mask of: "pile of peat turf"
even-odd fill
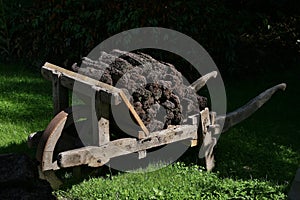
[[[181,73],[177,71],[175,67],[171,64],[158,61],[145,53],[134,53],[114,50],[109,53],[104,52],[100,52],[98,59],[83,58],[80,67],[76,64],[72,65],[73,70],[79,73],[116,87],[122,89],[130,100],[136,111],[150,132],[164,129],[171,125],[178,125],[183,123],[188,116],[198,113],[207,106],[207,98],[197,95],[195,91],[189,87],[189,83],[185,81]]]

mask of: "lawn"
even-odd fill
[[[207,172],[198,164],[202,162],[197,159],[198,147],[191,148],[181,157],[179,161],[168,167],[149,173],[118,173],[103,170],[100,177],[87,178],[80,182],[71,179],[59,190],[54,192],[59,198],[76,199],[256,199],[285,199],[297,168],[300,163],[300,132],[297,126],[298,120],[300,93],[297,82],[300,74],[298,69],[282,72],[274,72],[270,74],[253,76],[252,79],[237,80],[225,79],[228,105],[228,111],[232,110],[240,106],[265,89],[281,82],[286,82],[288,86],[286,92],[279,92],[261,109],[247,120],[231,129],[225,134],[220,137],[215,153],[216,167],[212,173]],[[39,72],[30,70],[18,65],[5,65],[1,64],[0,72],[0,153],[15,152],[26,152],[33,157],[34,152],[26,147],[27,136],[31,133],[45,128],[52,117],[51,84],[43,79]]]
[[[45,129],[52,116],[51,89],[51,83],[44,81],[38,71],[31,71],[16,65],[0,65],[0,134],[1,138],[0,143],[0,153],[15,152],[21,152],[28,151],[26,144],[27,136],[31,133]]]

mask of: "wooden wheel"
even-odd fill
[[[60,168],[57,162],[57,157],[58,153],[69,150],[82,147],[83,145],[76,131],[74,123],[78,120],[78,116],[75,116],[74,113],[77,112],[81,114],[81,121],[82,128],[88,129],[89,127],[83,119],[87,116],[87,112],[86,106],[77,106],[73,107],[70,107],[62,111],[55,116],[51,121],[43,133],[37,147],[36,159],[40,162],[39,168],[39,172],[40,178],[47,180],[51,184],[52,188],[58,188],[63,182],[56,176],[55,171]],[[86,130],[87,132],[90,130]]]

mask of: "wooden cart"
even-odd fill
[[[122,90],[83,75],[62,68],[49,63],[45,63],[41,71],[44,78],[48,80],[52,81],[52,88],[54,111],[55,116],[44,131],[34,133],[29,136],[28,143],[30,147],[37,147],[36,159],[40,162],[40,176],[46,179],[51,183],[52,187],[56,187],[61,183],[55,176],[54,171],[59,169],[83,165],[87,165],[91,167],[99,167],[104,165],[111,159],[116,157],[133,153],[138,153],[138,157],[141,159],[147,156],[147,150],[156,147],[180,141],[189,141],[188,145],[193,146],[204,143],[202,154],[208,160],[213,159],[212,150],[216,143],[216,136],[222,132],[218,125],[221,120],[225,120],[225,126],[231,123],[235,123],[223,116],[216,118],[216,113],[210,112],[207,108],[199,113],[199,115],[189,116],[183,125],[174,126],[170,126],[166,129],[159,131],[150,133],[136,112],[128,99]],[[134,136],[112,140],[110,128],[110,107],[121,103],[126,105],[133,119],[140,128],[140,130],[130,134]],[[68,135],[64,131],[73,125],[80,118],[91,119],[88,126],[93,128],[89,132],[93,141],[88,145],[83,145],[78,137]],[[267,101],[276,90],[285,88],[285,84],[280,84],[266,91],[248,103],[252,107],[251,113],[255,112],[263,103]],[[69,91],[74,89],[74,84],[80,85],[81,90],[73,91],[84,102],[86,106],[82,105],[69,107]],[[237,121],[241,121],[250,115],[248,111],[248,114]],[[198,127],[199,121],[201,126],[199,132]],[[83,128],[88,124],[83,124]],[[242,112],[239,109],[237,113]]]

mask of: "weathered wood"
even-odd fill
[[[82,165],[87,165],[91,167],[98,167],[102,166],[109,161],[110,158],[118,156],[125,155],[131,153],[128,149],[127,151],[127,146],[133,147],[131,146],[137,145],[137,140],[133,138],[123,138],[125,139],[121,139],[114,141],[112,141],[105,145],[99,146],[101,147],[89,146],[60,153],[58,156],[58,163],[61,168],[65,168],[70,167]]]
[[[143,139],[147,137],[145,133],[143,131],[139,131],[138,134],[138,139]]]
[[[210,171],[214,168],[215,164],[214,156],[213,152],[214,148],[217,143],[217,137],[221,132],[218,124],[214,125],[209,126],[208,131],[203,141],[203,146],[205,149],[205,154],[206,168],[209,172]]]
[[[110,98],[106,99],[106,103],[110,103],[119,102],[119,95],[120,89],[118,89],[112,86],[99,81],[88,77],[65,69],[49,63],[45,63],[43,67],[42,68],[41,72],[45,79],[52,81],[53,77],[52,78],[52,74],[55,74],[60,73],[60,85],[65,87],[71,90],[73,90],[74,84],[76,81],[76,86],[81,86],[87,88],[89,88],[97,86],[97,89],[108,94]],[[81,91],[85,92],[85,89]]]
[[[110,141],[109,126],[109,120],[103,117],[100,117],[102,118],[98,121],[99,141],[99,146],[103,145],[109,142]]]
[[[63,152],[60,153],[58,157],[58,165],[63,168],[68,167],[82,165],[86,164],[92,167],[97,167],[101,166],[107,162],[112,158],[136,152],[139,152],[155,147],[183,140],[197,138],[197,125],[180,125],[182,126],[177,126],[160,131],[152,133],[150,137],[140,140],[133,138],[126,138],[113,141],[99,147],[91,146]]]
[[[233,126],[244,120],[250,116],[254,113],[271,98],[274,93],[279,90],[283,90],[284,91],[286,87],[286,83],[282,83],[268,89],[257,96],[248,102],[248,103],[234,111],[229,113],[225,115],[219,116],[216,119],[216,123],[219,124],[224,124],[224,126],[222,132],[224,132]]]
[[[62,110],[68,107],[69,106],[69,102],[68,89],[62,86],[61,83],[61,73],[57,72],[52,74],[52,88],[53,106],[53,111],[54,116]]]
[[[201,77],[194,82],[188,87],[192,88],[195,91],[199,91],[206,83],[209,79],[214,78],[216,78],[217,74],[217,71],[213,71]]]
[[[99,95],[96,95],[96,100],[95,104],[98,122],[98,132],[99,140],[98,145],[100,146],[105,144],[109,142],[110,140],[109,120],[110,108],[110,104],[106,103],[103,102],[105,102],[105,98],[108,98],[105,92],[99,92]]]
[[[139,116],[136,112],[134,108],[127,98],[123,91],[121,89],[120,93],[119,93],[122,99],[129,109],[129,110],[132,114],[139,125],[146,135],[147,137],[150,133],[142,121]]]
[[[149,128],[146,119],[144,124],[142,120],[145,117],[140,118],[139,114],[144,114],[136,111],[135,108],[144,107],[148,102],[150,106],[153,99],[149,98],[142,104],[138,98],[134,106],[130,103],[124,92],[120,89],[96,80],[102,71],[98,69],[93,69],[95,63],[90,61],[92,68],[88,67],[83,70],[93,73],[97,73],[94,79],[56,66],[46,62],[42,69],[42,73],[45,78],[52,81],[53,87],[53,96],[54,112],[56,113],[68,106],[68,89],[73,90],[89,107],[87,114],[84,116],[88,119],[84,125],[92,128],[92,135],[93,143],[89,144],[93,146],[81,147],[76,149],[65,151],[58,147],[57,142],[62,135],[62,131],[68,124],[70,111],[61,111],[50,123],[42,136],[38,145],[37,159],[41,164],[41,172],[47,172],[64,167],[72,167],[86,164],[92,167],[98,167],[104,165],[112,158],[137,152],[140,158],[146,157],[148,149],[171,143],[180,141],[184,142],[188,141],[188,145],[195,146],[198,142],[198,114],[191,116],[185,115],[184,122],[193,125],[168,126],[167,129],[155,132],[150,134],[149,130],[158,130]],[[214,166],[214,160],[213,149],[216,144],[218,135],[221,132],[219,124],[225,121],[224,132],[231,126],[243,120],[252,114],[260,107],[279,89],[285,89],[286,84],[280,84],[266,91],[251,101],[245,106],[234,112],[230,113],[226,116],[216,117],[216,113],[211,112],[204,106],[200,108],[200,120],[203,137],[203,144],[199,152],[199,157],[205,157],[207,170],[211,170]],[[126,138],[110,141],[109,129],[110,109],[110,104],[118,106],[121,102],[125,104],[131,114],[140,127],[142,131],[133,130],[135,138]],[[166,97],[173,100],[165,103],[163,106],[173,108],[173,104],[180,105],[179,97],[168,90],[164,83],[162,88],[157,85],[148,85],[150,94],[154,94],[154,89],[160,89]],[[209,79],[216,76],[217,72],[214,71],[202,77],[185,89],[197,91],[206,84]],[[144,89],[141,94],[137,93],[135,97],[148,97],[148,93],[143,94]],[[54,149],[59,152],[58,158],[53,157]],[[136,76],[135,85],[144,77]],[[176,112],[178,120],[182,113],[180,109],[180,112]],[[180,76],[173,81],[180,83]],[[169,78],[174,78],[172,74],[167,74]],[[119,73],[119,68],[116,68],[114,72]],[[179,87],[181,94],[185,94]],[[165,127],[172,123],[165,123]],[[157,96],[162,95],[157,91]],[[158,71],[157,77],[161,77]],[[145,59],[148,64],[149,58]],[[180,124],[179,121],[173,124]],[[144,60],[140,58],[139,62]],[[139,76],[140,69],[137,73]],[[156,123],[154,126],[159,127]]]
[[[143,151],[138,151],[138,159],[142,159],[146,157],[147,153],[147,151],[145,150],[141,150]]]
[[[216,112],[210,112],[211,125],[214,125],[216,120]]]
[[[55,171],[51,170],[46,171],[42,171],[41,166],[38,166],[38,170],[39,178],[43,180],[47,180],[50,184],[52,189],[57,189],[63,184],[61,180],[56,176]]]
[[[198,140],[194,139],[195,140],[191,140],[191,142],[190,146],[193,147],[198,145]]]
[[[38,145],[37,150],[36,156],[37,160],[41,163],[41,167],[42,171],[53,170],[59,169],[58,168],[57,163],[55,160],[53,163],[53,153],[58,140],[60,137],[63,129],[65,125],[67,119],[68,113],[64,111],[61,111],[60,113],[53,118],[45,130]]]
[[[120,98],[122,99],[132,114],[139,125],[146,135],[150,135],[148,130],[138,115],[122,90],[121,90],[109,85],[93,79],[70,71],[59,67],[49,63],[45,63],[42,69],[42,73],[45,78],[49,80],[54,80],[51,74],[55,74],[59,73],[60,81],[58,85],[64,86],[70,89],[74,89],[73,87],[76,80],[77,88],[75,92],[82,96],[86,96],[83,100],[92,106],[96,105],[96,102],[102,105],[97,106],[102,109],[101,115],[108,119],[109,108],[108,104],[117,104],[120,102]],[[93,133],[94,141],[99,141],[100,137],[96,138],[96,127],[97,127],[95,120],[96,121],[93,111],[90,117],[92,123]],[[111,100],[112,96],[115,99]],[[95,98],[98,100],[95,102]],[[103,109],[106,109],[105,113]],[[105,106],[102,108],[100,107]]]
[[[90,113],[86,108],[88,106],[75,106],[69,108],[62,111],[53,118],[43,133],[39,142],[37,149],[36,158],[40,163],[42,172],[52,170],[57,170],[60,168],[58,167],[56,157],[54,157],[54,150],[60,152],[64,149],[68,149],[82,147],[82,145],[77,142],[81,143],[80,138],[74,138],[69,137],[69,135],[64,132],[63,135],[63,130],[67,128],[76,121],[81,118],[86,118]],[[80,127],[78,123],[77,127],[80,133],[84,129],[85,132],[88,127],[89,129],[89,124],[79,124],[84,126],[84,127]],[[74,146],[72,139],[75,139],[78,145]],[[62,143],[58,143],[59,139],[63,139],[66,140]],[[68,146],[69,140],[72,146]]]
[[[210,117],[208,108],[206,108],[200,112],[200,117],[202,129],[202,133],[205,134],[207,131],[208,126],[211,125]]]
[[[99,131],[98,118],[95,107],[96,103],[94,95],[93,97],[92,95],[90,101],[90,106],[89,110],[90,110],[88,118],[89,123],[90,122],[92,138],[92,141],[91,141],[87,144],[84,145],[88,145],[99,146],[100,144],[100,136]]]
[[[210,171],[214,168],[215,164],[214,163],[214,157],[213,150],[217,142],[218,134],[222,133],[221,132],[219,125],[220,124],[215,124],[215,119],[216,113],[214,112],[209,112],[209,108],[205,108],[205,110],[201,111],[200,114],[202,129],[202,134],[203,140],[202,145],[199,151],[198,157],[200,158],[204,158],[205,156],[206,168],[209,172]]]
[[[183,141],[182,142],[183,144],[187,146],[193,147],[198,145],[198,140],[196,139],[191,139],[193,140]]]

